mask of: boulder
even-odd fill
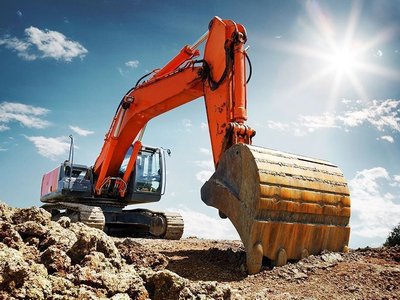
[[[66,252],[76,243],[77,239],[75,233],[65,228],[57,222],[52,221],[47,227],[48,231],[45,237],[40,243],[40,249],[43,251],[49,247],[53,245],[62,250]]]
[[[0,242],[1,242],[10,247],[16,249],[20,249],[23,245],[23,240],[19,233],[14,228],[8,221],[0,221]]]
[[[27,221],[32,221],[39,224],[44,225],[48,225],[51,221],[51,214],[45,210],[41,208],[36,207],[32,207],[30,208],[24,208],[20,209],[20,208],[15,209],[13,214],[12,215],[12,220],[14,224],[19,224],[23,223]]]
[[[124,264],[118,268],[113,263],[100,252],[93,252],[85,256],[82,260],[80,264],[75,266],[74,269],[75,282],[93,287],[94,288],[102,288],[108,291],[108,296],[112,296],[116,294],[123,293],[127,294],[135,299],[147,299],[148,294],[144,286],[144,282],[143,281],[136,271],[133,265],[128,265]]]
[[[31,237],[35,237],[43,240],[48,230],[46,227],[41,224],[34,221],[25,221],[27,222],[22,222],[14,226],[14,228],[21,236],[24,240],[27,238]]]
[[[14,209],[7,205],[8,204],[2,203],[0,200],[0,219],[1,221],[12,222],[12,217],[14,213]]]
[[[157,300],[168,299],[231,299],[231,290],[228,286],[212,281],[202,281],[192,282],[168,270],[165,270],[154,272],[142,269],[141,275],[145,281],[145,285],[151,299]]]
[[[62,250],[53,245],[52,245],[43,252],[40,257],[40,262],[46,267],[49,274],[51,274],[57,272],[64,274],[69,271],[69,270],[71,266],[71,260],[69,256]]]
[[[107,236],[104,232],[94,228],[89,227],[82,223],[74,223],[70,225],[70,229],[76,236],[77,240],[68,251],[67,253],[71,258],[73,263],[79,263],[84,257],[92,252],[99,252],[103,253],[106,258],[113,259],[113,262],[117,264],[121,264],[121,257],[116,246],[111,238]]]

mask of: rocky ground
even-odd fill
[[[51,221],[48,212],[38,208],[16,209],[0,203],[0,299],[400,299],[400,247],[352,250],[349,254],[325,253],[277,268],[270,268],[267,261],[264,270],[257,275],[247,276],[245,268],[245,255],[240,241],[217,241],[189,238],[178,241],[150,240],[146,239],[122,239],[112,238],[97,229],[90,228],[80,223],[71,223],[68,218],[63,218],[56,222]]]

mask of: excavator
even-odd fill
[[[55,169],[43,176],[41,191],[41,201],[45,203],[43,207],[52,213],[54,220],[66,215],[73,221],[80,221],[111,233],[128,228],[139,235],[150,235],[156,238],[180,239],[183,232],[183,223],[181,215],[140,209],[124,209],[127,205],[159,201],[164,192],[166,179],[165,155],[166,149],[142,145],[142,140],[146,125],[153,118],[200,97],[204,97],[215,172],[201,188],[201,199],[207,205],[217,208],[221,218],[229,218],[238,232],[245,248],[247,270],[250,275],[259,272],[266,260],[276,266],[285,265],[288,260],[297,260],[322,251],[348,251],[350,207],[349,189],[343,174],[338,167],[327,161],[287,153],[252,145],[256,132],[247,123],[247,84],[251,76],[252,68],[245,46],[247,34],[244,26],[233,21],[214,17],[209,24],[208,31],[192,45],[185,45],[178,54],[163,67],[144,75],[123,97],[118,106],[100,153],[92,167],[75,164],[71,157]],[[202,59],[199,48],[205,41]],[[247,64],[250,70],[246,75]]]

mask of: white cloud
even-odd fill
[[[281,131],[285,131],[289,130],[290,126],[289,124],[281,123],[282,122],[270,121],[271,120],[267,121],[267,127],[271,129],[275,129]]]
[[[132,69],[136,69],[139,65],[139,61],[137,60],[132,60],[124,63],[124,66],[126,67],[117,67],[117,69],[120,75],[124,77],[129,74]]]
[[[10,129],[11,128],[3,124],[0,124],[0,132],[5,131]]]
[[[82,136],[86,136],[94,133],[95,132],[90,130],[79,128],[81,127],[75,126],[70,125],[69,128],[79,135]]]
[[[193,125],[192,126],[192,121],[189,119],[182,119],[181,123],[182,123],[183,126],[185,131],[187,132],[191,132],[191,129]]]
[[[343,122],[345,126],[351,127],[355,127],[360,125],[365,121],[367,117],[366,113],[368,113],[368,111],[347,111],[343,116],[339,116],[338,119]]]
[[[139,65],[139,61],[137,60],[133,60],[125,62],[125,66],[132,68],[137,68]]]
[[[200,152],[203,154],[208,155],[212,154],[211,153],[210,149],[204,148],[200,148]]]
[[[300,126],[307,128],[309,132],[311,132],[317,129],[326,128],[334,128],[339,126],[335,124],[335,116],[329,113],[325,113],[319,116],[300,116],[299,119]]]
[[[236,230],[231,222],[227,219],[214,218],[202,213],[191,210],[186,207],[182,209],[178,208],[174,208],[168,209],[168,211],[177,212],[181,214],[184,220],[185,227],[184,232],[184,237],[195,236],[201,238],[214,239],[218,239],[241,240]]]
[[[399,223],[400,209],[399,201],[400,195],[397,190],[395,195],[387,191],[389,186],[393,186],[397,177],[391,178],[388,172],[383,167],[375,167],[377,168],[367,169],[357,172],[356,176],[350,180],[349,185],[351,191],[352,209],[351,225],[352,229],[352,234],[365,238],[379,238],[383,244],[391,229]]]
[[[205,160],[203,160],[193,161],[194,165],[202,169],[195,174],[197,180],[201,182],[201,183],[205,183],[211,176],[214,172],[214,164],[212,158]],[[211,153],[208,150],[208,149],[201,148],[203,151],[202,153],[206,154],[211,157]],[[205,151],[204,150],[207,150],[207,153]]]
[[[43,116],[47,114],[49,110],[41,107],[37,107],[20,103],[12,102],[2,102],[0,105],[0,131],[5,131],[11,128],[6,124],[13,122],[18,122],[22,125],[29,128],[36,128],[41,129],[46,127],[51,124],[47,121],[42,119]]]
[[[9,150],[1,147],[0,148],[0,152],[8,151]]]
[[[44,31],[32,26],[24,30],[30,42],[37,47],[37,49],[43,53],[43,57],[49,57],[54,58],[57,60],[62,59],[60,60],[71,61],[73,58],[78,57],[82,58],[89,52],[79,42],[68,40],[62,33],[45,29]]]
[[[120,75],[123,76],[125,75],[125,73],[122,68],[118,67],[117,69]]]
[[[200,128],[203,130],[208,129],[208,124],[203,122],[200,124]]]
[[[190,119],[183,119],[182,122],[183,126],[187,128],[188,128],[192,127],[192,123]]]
[[[195,174],[196,179],[202,183],[204,183],[211,177],[214,172],[214,163],[212,158],[212,154],[210,150],[206,148],[200,148],[199,150],[200,152],[208,157],[208,159],[202,160],[198,160],[191,162],[197,167],[201,169]]]
[[[59,32],[46,29],[42,30],[35,27],[31,26],[25,29],[25,37],[23,40],[7,35],[0,39],[0,45],[3,45],[7,48],[17,52],[18,56],[26,60],[34,60],[38,58],[53,58],[57,60],[72,61],[73,58],[78,57],[83,58],[89,51],[78,42],[67,39],[66,36]]]
[[[382,136],[381,135],[380,140],[384,140],[390,143],[394,143],[394,138],[391,136]]]
[[[2,38],[0,38],[0,46],[3,46],[2,45],[8,49],[10,49],[17,53],[18,56],[26,60],[34,60],[37,58],[36,55],[28,53],[28,49],[31,45],[31,44],[25,41],[19,40],[19,39],[15,37],[11,37],[7,35]]]
[[[400,187],[400,175],[395,175],[392,177],[393,181],[390,185],[394,187]]]
[[[327,112],[325,112],[319,115],[300,115],[296,121],[290,123],[286,123],[271,121],[267,121],[267,127],[271,129],[282,131],[291,131],[295,135],[299,136],[325,128],[336,128],[348,131],[352,128],[360,126],[365,124],[373,127],[380,132],[390,131],[395,132],[400,132],[400,100],[389,99],[385,100],[374,100],[364,105],[361,101],[355,101],[356,106],[335,114]],[[390,142],[392,137],[386,134],[382,139]],[[342,100],[342,104],[346,105],[353,102],[350,100]]]
[[[197,166],[201,168],[204,168],[209,170],[213,170],[214,168],[214,164],[212,159],[206,159],[208,160],[203,160],[193,161],[193,163]]]
[[[202,183],[204,183],[212,176],[213,172],[213,171],[206,170],[202,170],[202,171],[197,172],[195,176],[196,176],[196,179]]]
[[[372,125],[380,131],[384,131],[386,129],[392,130],[400,132],[400,116],[399,112],[398,107],[400,107],[400,101],[398,100],[389,99],[383,101],[373,100],[369,106],[359,109],[351,110],[347,111],[342,115],[337,117],[338,121],[341,121],[345,126],[352,127],[358,126],[363,124],[368,123]]]
[[[348,99],[342,98],[341,103],[346,104],[348,104],[352,102],[353,101]]]
[[[26,136],[27,139],[32,142],[37,149],[39,154],[43,156],[52,160],[57,160],[60,156],[64,156],[68,153],[70,145],[69,138],[64,136],[59,137],[51,138],[53,137],[48,138],[41,136]]]

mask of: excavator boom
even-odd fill
[[[256,132],[244,123],[247,119],[247,111],[245,61],[245,51],[243,46],[247,39],[244,27],[229,20],[224,20],[216,17],[210,22],[209,30],[199,41],[206,40],[204,58],[198,62],[189,60],[199,55],[197,42],[192,46],[185,46],[180,53],[155,74],[150,80],[133,88],[124,96],[106,137],[105,142],[94,166],[94,174],[98,176],[96,186],[96,194],[101,195],[101,187],[108,176],[117,176],[122,162],[128,149],[140,132],[151,119],[199,97],[204,96],[209,127],[210,137],[215,166],[217,164],[222,153],[232,145],[241,142],[249,144]],[[133,154],[131,158],[134,162],[136,158]],[[178,67],[186,62],[185,66],[181,68]]]

